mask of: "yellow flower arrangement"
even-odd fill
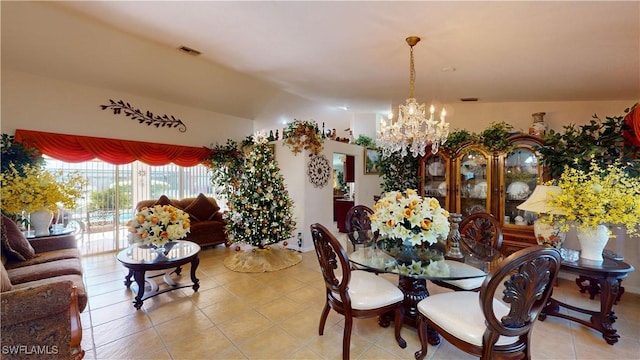
[[[385,193],[382,198],[378,200],[374,206],[374,213],[370,217],[373,232],[378,230],[380,235],[409,241],[413,245],[421,245],[422,243],[435,244],[439,238],[446,239],[449,232],[448,212],[441,207],[437,199],[420,197],[414,189],[408,189],[404,192],[393,191]]]
[[[603,169],[592,159],[589,172],[567,166],[557,181],[551,180],[545,185],[557,185],[561,191],[557,194],[550,194],[548,205],[564,215],[553,215],[543,218],[543,222],[558,224],[563,231],[567,231],[571,225],[575,225],[578,229],[583,230],[601,225],[611,224],[618,224],[626,227],[628,234],[633,234],[640,230],[640,179],[629,176],[618,161]]]
[[[55,172],[50,172],[39,166],[23,165],[22,172],[10,163],[9,169],[0,175],[1,195],[0,203],[3,212],[11,215],[32,212],[45,209],[56,211],[59,206],[68,209],[75,209],[77,200],[83,195],[82,191],[88,181],[77,172],[65,174],[61,171]]]
[[[190,230],[190,222],[189,215],[185,212],[177,208],[170,205],[155,205],[151,207],[146,207],[142,209],[137,213],[135,218],[129,222],[129,233],[128,237],[131,243],[136,242],[140,242],[160,247],[164,246],[166,243],[184,238]]]

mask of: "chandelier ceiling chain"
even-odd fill
[[[426,147],[430,144],[432,153],[437,153],[439,146],[445,142],[449,133],[449,124],[445,121],[446,111],[442,109],[439,121],[434,119],[435,108],[432,104],[430,108],[429,117],[426,116],[426,105],[417,103],[414,97],[415,83],[415,72],[413,48],[421,39],[416,36],[405,38],[410,47],[410,79],[409,96],[404,105],[398,105],[398,117],[387,126],[386,122],[382,119],[377,143],[383,149],[383,156],[388,156],[392,153],[399,151],[402,157],[406,156],[409,149],[414,157],[426,155]]]

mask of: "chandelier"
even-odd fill
[[[410,83],[409,96],[404,105],[400,104],[398,108],[398,116],[395,121],[391,120],[389,125],[382,119],[376,143],[383,149],[383,156],[388,156],[392,153],[399,152],[402,157],[406,156],[409,149],[414,157],[426,155],[426,146],[431,145],[431,153],[437,153],[440,145],[444,144],[449,133],[449,124],[445,121],[446,111],[442,109],[439,120],[434,119],[435,108],[432,104],[427,118],[425,103],[419,104],[414,97],[415,77],[413,47],[420,41],[419,37],[411,36],[405,39],[410,47]]]

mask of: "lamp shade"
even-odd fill
[[[548,201],[551,197],[552,193],[554,197],[561,193],[561,189],[557,186],[537,185],[532,193],[526,201],[517,206],[517,209],[526,211],[556,215],[566,215],[563,211],[554,208],[549,205]]]

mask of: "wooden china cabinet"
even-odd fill
[[[517,206],[527,199],[538,183],[546,180],[539,156],[534,150],[534,146],[542,144],[539,137],[524,134],[512,135],[508,140],[516,147],[508,152],[492,152],[480,145],[474,144],[463,145],[451,152],[442,150],[436,154],[428,154],[420,160],[421,195],[437,198],[443,207],[452,212],[461,213],[463,217],[475,212],[489,212],[499,220],[503,228],[503,238],[502,252],[507,255],[525,247],[536,244],[532,224],[536,218],[536,214],[518,210]]]

